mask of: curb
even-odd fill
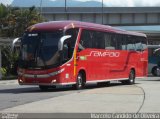
[[[18,84],[18,81],[16,80],[7,80],[3,81],[0,81],[0,85],[9,85],[14,84]]]

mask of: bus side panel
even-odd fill
[[[111,57],[109,57],[109,63],[110,61],[109,70],[109,77],[110,79],[121,78],[125,78],[127,77],[126,73],[127,71],[128,59],[127,55],[128,57],[128,52],[126,51],[110,50],[112,51],[109,51],[117,54],[117,56]]]
[[[90,50],[90,56],[87,56],[88,61],[87,61],[91,71],[90,80],[105,80],[109,78],[109,64],[110,66],[108,55],[110,54],[108,54],[109,52],[105,50],[101,49],[94,49]]]
[[[94,53],[98,51],[91,49],[86,49],[81,51],[78,54],[78,61],[77,59],[78,68],[77,66],[78,70],[83,69],[85,69],[86,73],[86,77],[87,81],[102,79],[105,78],[102,76],[107,74],[103,72],[103,74],[101,69],[103,68],[102,65],[102,61],[99,60],[101,59],[95,56],[94,58]]]
[[[63,67],[64,67],[64,71],[61,75],[61,82],[66,83],[75,83],[76,81],[76,76],[74,74],[74,62],[72,59],[71,61],[66,63]]]
[[[135,68],[137,69],[136,73],[136,77],[144,77],[148,75],[148,51],[146,48],[146,50],[139,52],[138,51],[139,59],[137,59],[138,63],[138,66]]]
[[[143,55],[141,52],[131,51],[116,51],[120,53],[119,57],[111,57],[109,58],[110,62],[110,66],[108,67],[110,67],[109,78],[113,79],[118,78],[128,78],[130,70],[133,68],[135,70],[136,76],[136,77],[140,77],[147,76],[147,70],[146,72],[147,66],[147,51],[144,51]],[[116,52],[115,50],[114,52]]]
[[[142,58],[143,65],[142,69],[143,71],[142,76],[147,76],[148,74],[148,49],[147,49],[142,52],[142,56],[143,60]]]
[[[138,53],[134,51],[123,51],[125,50],[117,51],[119,50],[115,51],[115,52],[119,52],[119,57],[111,57],[110,60],[110,76],[111,80],[113,77],[113,79],[118,78],[116,79],[121,78],[128,78],[130,70],[132,69],[130,68],[134,68],[137,74],[138,73],[139,76],[139,73],[137,72],[138,70],[138,64],[140,57]]]

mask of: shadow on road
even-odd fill
[[[46,91],[42,91],[37,87],[27,87],[25,88],[16,88],[4,89],[0,89],[0,93],[10,93],[14,94],[27,93],[40,93],[49,92],[53,92],[68,91],[73,89],[71,88],[55,88],[57,89],[51,88]]]
[[[119,86],[123,86],[123,84],[119,83],[110,83],[109,85],[97,86],[97,84],[87,84],[84,89],[80,90],[75,90],[72,86],[68,86],[56,88],[51,88],[46,91],[42,91],[38,88],[40,87],[24,87],[20,88],[22,87],[18,88],[20,87],[14,88],[16,87],[12,88],[4,89],[0,89],[0,93],[10,93],[14,94],[27,93],[38,93],[53,92],[58,92],[71,91],[75,91],[79,92],[87,90],[96,89],[106,87],[112,87]]]
[[[40,90],[36,87],[29,87],[25,88],[12,88],[4,89],[0,89],[0,93],[12,93],[16,94],[23,93],[27,93],[40,92]]]

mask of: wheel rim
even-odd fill
[[[157,76],[157,69],[154,70],[154,75]]]
[[[134,81],[134,72],[132,70],[130,73],[129,79],[130,77],[130,82],[133,83]]]
[[[82,76],[80,75],[78,75],[78,87],[81,88],[82,86]]]

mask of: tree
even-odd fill
[[[15,74],[17,73],[16,69],[17,71],[16,67],[17,69],[17,59],[19,54],[17,53],[19,52],[12,52],[11,47],[6,45],[2,47],[1,46],[2,54],[2,67],[6,69],[7,73],[6,71],[7,75],[12,74],[16,75]]]
[[[6,18],[9,12],[8,11],[7,7],[2,4],[0,4],[0,34],[4,34],[3,33],[4,30],[1,30],[6,28],[3,28],[7,25]]]
[[[32,25],[43,21],[43,19],[40,15],[39,13],[34,6],[27,9],[23,8],[21,8],[21,9],[17,7],[18,8],[13,8],[9,6],[5,6],[2,4],[0,4],[0,29],[1,27],[0,32],[0,36],[7,37],[18,37],[22,36],[22,35],[26,28]]]
[[[21,7],[21,9],[17,7],[16,9],[14,6],[14,8],[10,6],[6,6],[2,4],[0,4],[0,37],[8,37],[10,38],[21,37],[24,32],[26,28],[32,25],[43,21],[42,17],[40,15],[34,6],[27,9],[24,8],[23,10]],[[8,76],[10,74],[15,74],[16,72],[16,62],[18,57],[18,53],[16,52],[11,52],[11,47],[9,46],[3,46],[1,50],[2,50],[2,69],[6,69],[5,70]]]

